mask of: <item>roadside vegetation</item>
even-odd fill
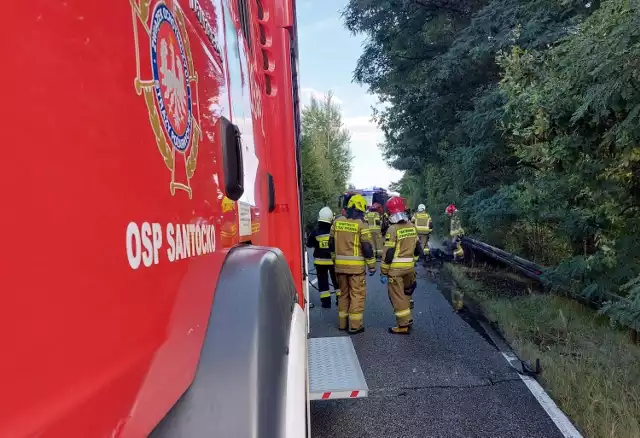
[[[310,103],[302,109],[301,124],[302,128],[301,151],[303,186],[303,204],[304,224],[308,231],[315,224],[319,210],[325,206],[330,206],[335,213],[338,208],[338,197],[347,187],[347,182],[350,176],[352,155],[349,145],[350,141],[350,133],[343,125],[339,106],[334,101],[330,91],[322,100],[312,98]]]
[[[521,358],[535,363],[540,358],[542,372],[538,379],[560,407],[573,421],[587,438],[636,438],[640,436],[640,347],[631,343],[626,331],[612,329],[609,320],[570,298],[537,293],[533,285],[516,275],[491,270],[446,264],[443,275],[453,282],[448,287],[463,293],[470,308],[486,317],[501,333]]]
[[[466,232],[482,240],[551,268],[548,279],[560,287],[590,299],[605,300],[610,292],[629,298],[604,308],[611,320],[640,329],[640,86],[640,1],[623,0],[350,0],[343,16],[348,29],[367,38],[354,75],[355,80],[370,87],[384,105],[375,113],[386,138],[380,146],[388,163],[406,174],[394,187],[415,206],[425,202],[437,228],[446,228],[444,208],[454,202],[462,212]]]

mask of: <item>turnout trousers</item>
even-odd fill
[[[461,240],[459,236],[457,236],[452,238],[451,246],[452,248],[454,257],[456,260],[460,260],[464,258],[464,250],[462,246]]]
[[[423,250],[423,254],[425,255],[429,255],[430,254],[429,245],[428,247],[429,238],[430,234],[428,233],[418,232],[419,241],[421,246]]]
[[[337,278],[341,293],[338,300],[339,324],[340,329],[347,329],[347,325],[352,330],[357,330],[362,326],[366,294],[365,274],[346,274],[338,273]]]
[[[318,288],[320,295],[321,302],[324,304],[326,302],[330,303],[331,292],[330,291],[329,279],[331,279],[331,283],[336,293],[336,297],[339,297],[341,292],[337,280],[335,270],[333,265],[321,264],[315,264],[316,274],[318,282]]]
[[[393,307],[397,322],[398,327],[410,326],[413,323],[412,314],[410,307],[410,297],[413,292],[413,286],[416,280],[416,275],[414,270],[400,275],[393,276],[389,275],[388,280],[388,290],[389,298]]]
[[[381,257],[383,253],[384,247],[384,243],[382,234],[380,229],[371,229],[372,244],[374,253],[377,257]]]

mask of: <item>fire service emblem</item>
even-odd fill
[[[134,81],[135,89],[138,95],[143,95],[148,112],[150,125],[155,136],[157,147],[171,173],[170,191],[173,196],[177,190],[184,190],[192,198],[192,190],[189,182],[196,169],[199,142],[201,138],[199,107],[199,99],[197,88],[198,77],[195,71],[183,14],[179,7],[173,2],[158,1],[151,10],[151,0],[130,0],[132,9],[136,60],[136,77]],[[149,68],[142,61],[141,56],[148,40]],[[144,79],[141,72],[144,68],[146,71]],[[194,117],[194,106],[199,117]]]

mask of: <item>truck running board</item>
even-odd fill
[[[360,398],[368,396],[368,388],[350,336],[335,337],[311,338],[308,344],[309,378],[309,384],[310,400],[320,400],[354,398]]]

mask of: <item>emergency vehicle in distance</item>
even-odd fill
[[[340,195],[338,199],[338,204],[340,205],[343,215],[346,215],[346,208],[352,195],[359,194],[363,196],[367,202],[367,206],[372,206],[375,202],[386,208],[386,204],[389,199],[394,196],[400,197],[400,194],[395,192],[391,192],[386,189],[381,187],[373,186],[372,188],[358,189],[351,189],[344,192],[344,194]],[[407,202],[406,198],[401,198],[406,206],[407,206]]]
[[[350,199],[354,194],[359,194],[363,196],[368,206],[378,203],[382,206],[386,205],[387,200],[390,198],[387,190],[383,188],[375,186],[371,188],[359,189],[351,189],[344,192],[344,194],[339,196],[338,203],[342,210],[342,214],[345,215],[347,206]]]
[[[297,438],[309,436],[309,400],[367,396],[368,390],[349,337],[308,339],[307,262],[302,240],[296,23],[294,0],[132,0],[57,2],[37,0],[13,2],[4,10],[10,18],[2,28],[4,59],[11,61],[0,73],[3,91],[4,196],[2,273],[4,297],[0,319],[3,360],[0,436],[5,437],[276,437]],[[351,365],[325,367],[324,360]]]

